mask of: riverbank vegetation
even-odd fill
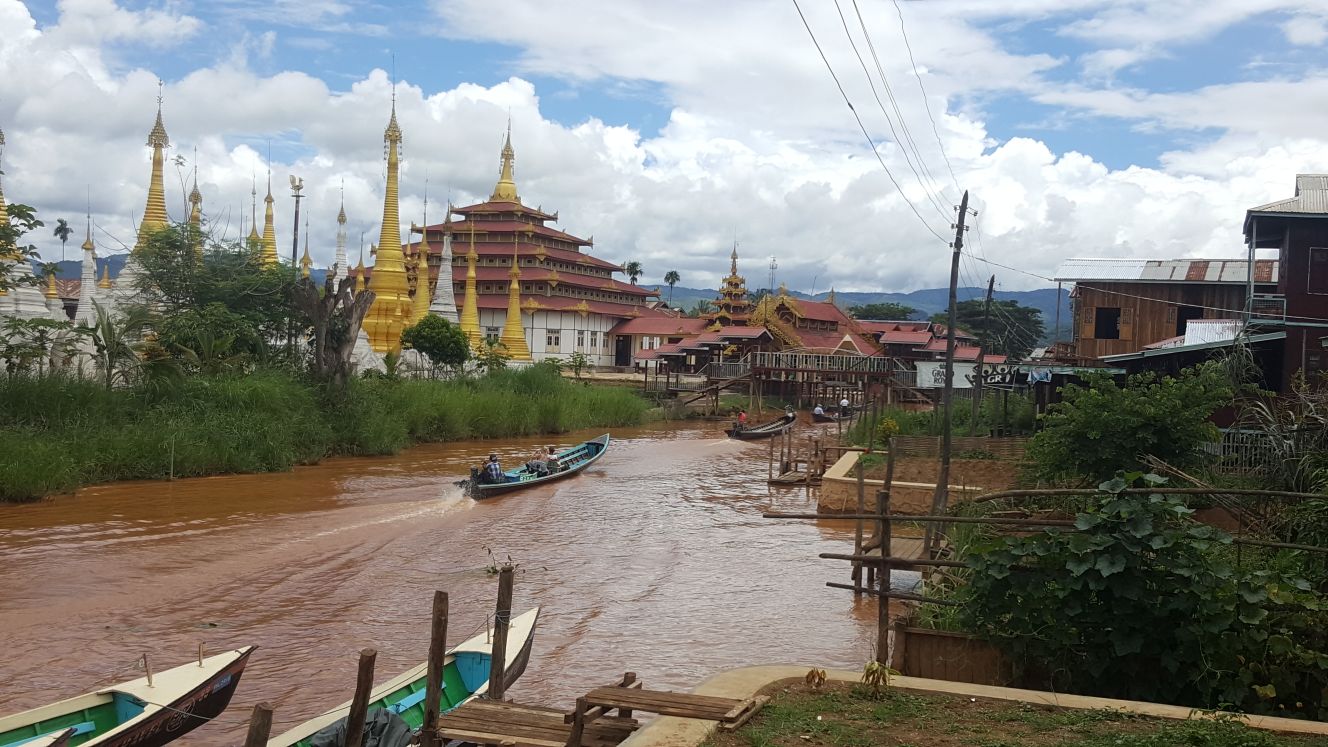
[[[1193,720],[1179,721],[1146,717],[1117,711],[1064,709],[1018,702],[891,689],[875,695],[865,686],[834,682],[815,689],[800,683],[767,688],[772,699],[750,722],[734,732],[718,732],[705,742],[705,747],[800,747],[829,744],[839,747],[873,747],[890,743],[918,747],[966,747],[970,745],[1009,747],[1169,747],[1180,744],[1195,747],[1296,747],[1320,744],[1323,737],[1273,733],[1251,728],[1233,720],[1204,718],[1199,712]]]
[[[283,470],[334,455],[378,455],[395,453],[415,443],[559,433],[584,428],[639,424],[649,404],[628,389],[579,385],[562,377],[555,366],[539,365],[520,370],[500,370],[481,377],[444,380],[397,380],[378,378],[352,380],[344,392],[330,393],[309,378],[274,368],[181,377],[170,387],[153,384],[108,388],[97,381],[65,376],[15,376],[0,381],[0,484],[0,500],[21,502],[99,482]]]

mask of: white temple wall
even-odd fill
[[[522,312],[522,327],[533,359],[538,362],[552,358],[565,359],[575,352],[580,352],[586,356],[591,366],[609,366],[613,364],[613,344],[609,330],[620,321],[621,317],[592,313],[583,314],[572,311],[546,311]],[[487,338],[498,340],[506,319],[506,310],[480,309],[481,331]]]

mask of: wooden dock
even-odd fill
[[[567,712],[553,708],[482,699],[466,703],[438,718],[435,734],[440,742],[455,741],[504,747],[616,747],[641,725],[632,713],[639,711],[661,715],[712,720],[720,723],[721,728],[734,729],[745,723],[768,701],[767,697],[736,699],[643,689],[633,673],[628,672],[618,683],[593,689],[577,700],[575,708]]]

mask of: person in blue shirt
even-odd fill
[[[484,481],[491,484],[501,483],[507,481],[500,466],[496,453],[491,453],[488,461],[485,466],[483,474]]]

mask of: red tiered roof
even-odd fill
[[[659,295],[657,291],[608,278],[581,275],[569,272],[557,273],[557,283],[564,285],[620,293],[642,297],[653,297]],[[477,280],[482,282],[505,281],[510,280],[510,266],[476,266]],[[555,271],[541,267],[521,266],[520,282],[540,281],[547,282],[554,278]],[[465,265],[453,265],[453,283],[464,283],[467,271]]]
[[[516,202],[496,201],[488,201],[464,207],[452,207],[451,211],[456,214],[467,215],[474,213],[480,214],[499,213],[515,213],[533,216],[545,221],[556,221],[558,216],[548,214],[536,208],[532,208]]]
[[[577,251],[539,246],[518,242],[516,253],[520,256],[539,256],[541,248],[545,257],[565,262],[621,272],[621,266],[606,261]],[[513,242],[504,242],[477,241],[474,245],[477,256],[513,256]],[[470,244],[468,240],[463,243],[457,235],[453,240],[452,249],[454,257],[463,257],[469,252]],[[442,240],[430,240],[430,254],[436,255],[442,253]],[[416,252],[420,242],[403,244],[403,251]]]
[[[924,330],[922,331],[886,331],[881,334],[879,339],[884,344],[898,344],[927,345],[933,338],[931,332]]]
[[[548,237],[581,246],[590,246],[589,241],[541,224],[513,220],[467,221],[434,224],[427,227],[431,236],[436,234],[440,237],[436,241],[441,241],[441,234],[448,232],[452,233],[454,245],[459,241],[467,241],[473,225],[475,233],[526,233]]]
[[[689,336],[698,334],[703,331],[707,323],[705,319],[686,317],[677,317],[670,315],[661,316],[642,316],[637,318],[625,320],[616,325],[610,332],[614,334],[662,336]]]

